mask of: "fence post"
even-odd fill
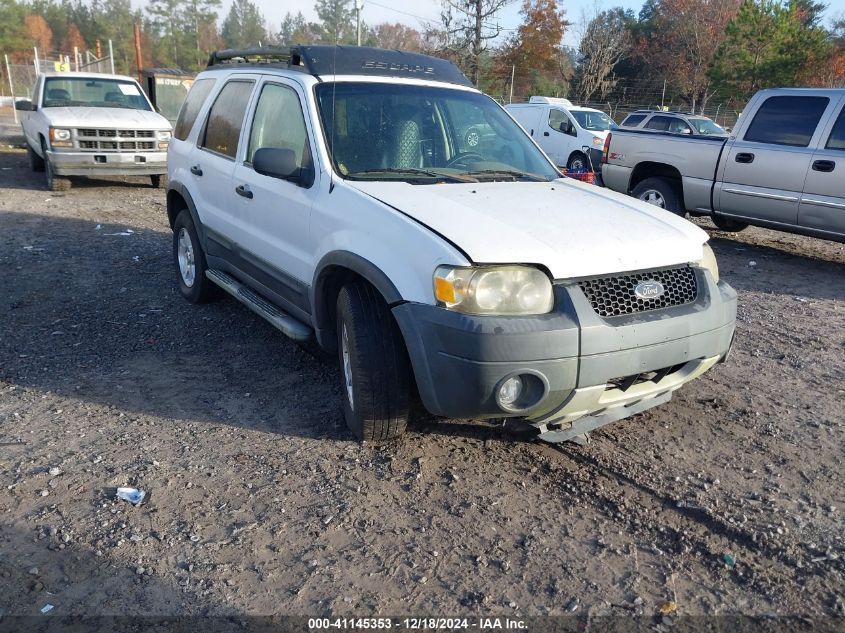
[[[40,63],[38,53],[38,48],[34,46],[34,56],[35,54],[34,61],[35,69],[37,78],[40,74]]]
[[[74,55],[75,71],[78,72],[79,70],[79,51],[77,46],[74,46]]]
[[[13,81],[10,66],[8,55],[4,54],[5,61],[9,84],[12,100],[12,107],[15,123],[18,123],[17,109],[15,107],[15,95]]]
[[[108,42],[109,48],[109,53],[111,70],[111,74],[115,74],[114,57],[112,44],[112,40],[110,38]]]

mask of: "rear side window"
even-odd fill
[[[190,132],[201,108],[204,103],[216,80],[211,78],[197,80],[191,88],[178,116],[173,135],[177,140],[185,140]]]
[[[644,120],[646,115],[636,114],[632,114],[625,119],[621,125],[624,126],[632,126],[630,127],[636,126]]]
[[[243,125],[245,113],[251,96],[254,81],[242,80],[234,80],[227,83],[220,92],[211,108],[206,125],[205,137],[200,146],[230,158],[236,157],[241,129]]]
[[[767,99],[760,107],[754,117],[744,138],[747,141],[799,147],[807,147],[829,102],[827,97],[794,96],[775,96]]]
[[[662,131],[668,131],[671,125],[675,120],[674,118],[665,116],[655,116],[649,120],[645,127],[647,129]]]
[[[826,145],[826,149],[845,150],[845,107],[844,107],[836,122]]]

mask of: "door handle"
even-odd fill
[[[253,199],[253,194],[249,187],[245,185],[240,185],[235,188],[237,194],[248,199]]]
[[[748,164],[753,163],[755,157],[753,153],[738,153],[735,158],[735,161],[738,163]]]
[[[835,167],[835,162],[830,160],[816,160],[812,165],[812,169],[816,171],[829,173],[834,171]]]
[[[194,175],[202,177],[201,176],[203,175],[203,171],[199,165],[195,165],[190,168],[190,172]]]
[[[546,137],[549,137],[550,135],[551,134],[547,131],[544,131],[543,135]]]

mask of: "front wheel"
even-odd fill
[[[150,175],[151,184],[152,188],[158,189],[161,188],[164,182],[164,179],[162,175]]]
[[[684,217],[686,213],[683,207],[682,199],[675,186],[670,180],[660,177],[646,178],[636,186],[632,192],[632,196],[653,205]]]
[[[42,141],[42,151],[45,168],[46,184],[48,190],[55,192],[68,191],[71,187],[71,182],[69,178],[59,176],[55,174],[54,168],[47,152],[46,142]]]
[[[715,213],[711,215],[711,220],[718,229],[727,232],[739,232],[750,226],[746,223],[740,222]]]
[[[582,152],[575,152],[570,157],[567,163],[567,170],[576,172],[588,170],[589,167],[587,158]]]
[[[404,433],[409,415],[410,365],[402,336],[385,301],[374,287],[364,282],[356,282],[344,286],[340,291],[337,302],[337,334],[344,416],[347,426],[359,440],[380,443],[397,438]]]

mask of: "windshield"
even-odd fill
[[[605,131],[617,129],[617,126],[612,119],[602,112],[570,110],[570,114],[575,118],[579,126],[584,129],[590,131]]]
[[[103,79],[87,77],[50,77],[45,80],[42,107],[58,107],[77,106],[123,108],[151,111],[151,106],[135,82],[110,79]]]
[[[340,82],[319,84],[315,89],[326,141],[336,169],[344,178],[374,180],[403,180],[419,184],[442,182],[469,182],[485,180],[551,180],[561,176],[514,121],[491,99],[483,94],[455,89],[409,85]]]
[[[709,119],[705,118],[691,118],[687,120],[693,127],[696,134],[707,135],[725,135],[728,133],[722,128]]]

